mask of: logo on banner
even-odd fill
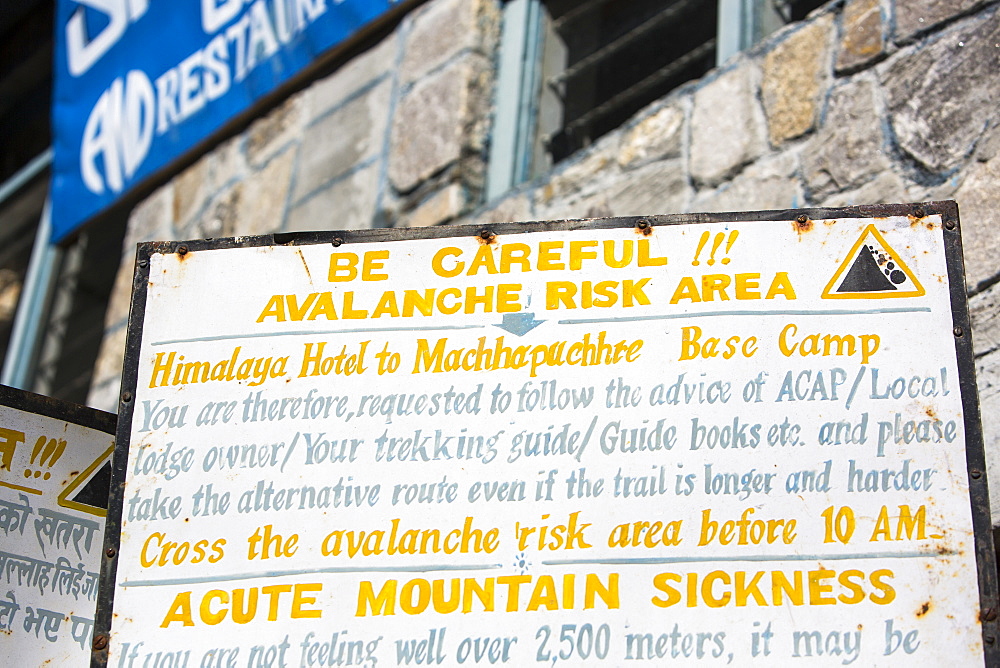
[[[148,8],[148,0],[76,0],[78,6],[66,25],[66,36],[68,67],[70,73],[74,76],[85,74],[99,59],[121,39],[130,23],[134,23],[145,14]],[[88,13],[85,8],[95,10],[100,16]],[[99,30],[92,27],[104,23]]]
[[[900,258],[872,223],[864,230],[826,286],[822,294],[822,299],[873,299],[923,296],[926,292],[914,274]]]

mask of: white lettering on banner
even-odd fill
[[[92,110],[85,127],[80,152],[80,167],[83,180],[87,187],[96,194],[104,193],[106,183],[111,190],[118,192],[123,189],[124,178],[130,178],[136,171],[148,153],[152,139],[154,108],[154,99],[152,86],[144,73],[138,70],[132,70],[127,75],[124,83],[120,77],[103,93]],[[100,157],[104,167],[104,178],[100,173],[97,162]]]
[[[215,33],[220,28],[226,24],[238,14],[243,4],[243,0],[222,0],[221,4],[219,0],[202,0],[201,4],[202,10],[202,26],[204,31],[209,34]]]
[[[272,14],[278,29],[278,37],[283,43],[288,41],[299,29],[312,22],[326,11],[326,0],[278,0],[272,4]],[[250,4],[245,0],[202,0],[202,28],[208,34],[214,33],[234,19],[245,4]],[[344,0],[334,0],[334,4],[341,4]]]
[[[129,23],[134,22],[143,16],[148,8],[148,0],[77,0],[78,4],[87,6],[108,16],[109,22],[94,38],[88,39],[85,21],[85,10],[79,6],[66,25],[68,68],[72,75],[79,76],[87,72],[124,34]]]
[[[255,0],[243,14],[236,18],[245,0],[202,0],[203,27],[219,29],[235,18],[225,31],[216,35],[202,48],[188,55],[178,65],[167,70],[155,80],[155,91],[146,74],[132,69],[123,83],[121,78],[116,79],[97,101],[87,121],[80,149],[80,171],[85,185],[94,194],[103,194],[106,189],[120,193],[148,154],[152,143],[154,124],[156,136],[163,135],[229,91],[233,82],[240,82],[256,67],[269,58],[327,11],[326,0]],[[135,18],[145,11],[147,0],[86,0],[109,12],[119,11],[119,3],[127,3],[130,9],[120,16]],[[93,49],[87,68],[119,39],[125,28],[125,22],[118,33],[109,32],[110,26],[96,39],[108,42],[98,54],[95,39],[81,49]],[[67,23],[67,31],[78,31],[78,46],[83,44],[82,11]]]

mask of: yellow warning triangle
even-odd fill
[[[822,292],[822,299],[879,299],[923,296],[926,292],[916,277],[890,246],[873,224],[868,224]]]

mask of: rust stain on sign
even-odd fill
[[[296,252],[300,259],[308,277],[310,284],[312,284],[312,279],[310,270],[302,252],[301,249],[296,249]]]

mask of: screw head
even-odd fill
[[[801,224],[805,224],[809,219],[807,215],[803,214],[801,214],[796,218],[796,222],[800,223]]]
[[[944,225],[946,229],[950,230],[954,230],[956,227],[956,222],[950,219],[945,221]]]
[[[113,548],[108,548],[105,553],[108,558],[114,558],[116,554],[116,550],[112,547]]]
[[[99,651],[107,648],[108,644],[108,638],[105,634],[101,634],[94,637],[92,645],[92,650]]]
[[[926,212],[924,208],[920,206],[914,208],[913,213],[914,217],[919,218],[923,218],[926,216]]]
[[[180,245],[177,249],[177,253],[182,256],[186,255],[189,251],[188,247],[185,245]]]
[[[339,238],[334,238],[332,241],[332,245],[335,247],[340,247],[343,243],[343,239]]]
[[[637,227],[640,229],[645,229],[649,227],[649,225],[648,221],[642,220],[637,222]]]
[[[487,229],[483,229],[480,233],[480,237],[485,240],[488,240],[493,236],[491,232]]]
[[[962,337],[964,335],[964,331],[962,327],[954,327],[953,332],[954,336],[958,337]]]
[[[139,261],[138,265],[143,268],[147,267],[149,263],[148,264],[148,260],[144,259]]]
[[[985,642],[990,645],[994,644],[995,642],[995,637],[991,635],[988,635],[984,637]]]
[[[970,471],[970,475],[973,479],[977,479],[981,478],[982,474],[981,470],[976,469],[972,469],[974,470]]]
[[[122,395],[122,402],[127,403],[131,402],[133,397],[131,392],[126,391]]]

